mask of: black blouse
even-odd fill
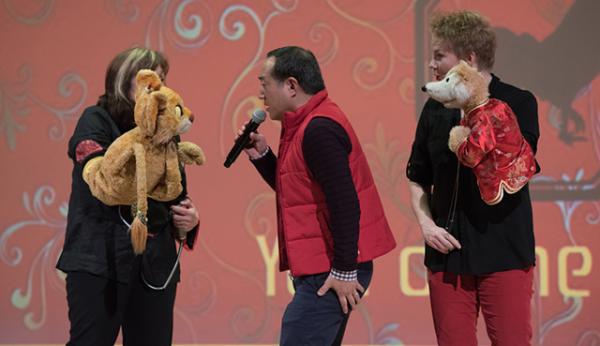
[[[504,194],[503,200],[497,205],[489,206],[481,199],[475,177],[470,168],[461,165],[458,185],[456,215],[449,231],[461,243],[462,248],[445,255],[426,245],[425,265],[434,272],[441,271],[470,274],[481,274],[523,268],[535,264],[534,241],[532,209],[528,185],[515,194]],[[455,187],[456,175],[458,161],[454,153],[450,151],[447,144],[451,128],[459,123],[461,111],[447,109],[439,102],[429,99],[424,106],[418,124],[406,172],[408,179],[422,186],[429,194],[429,204],[433,219],[437,226],[442,227],[446,226],[452,197]],[[501,82],[499,78],[493,75],[489,88],[490,96],[506,102],[516,114],[522,134],[536,153],[539,130],[536,98],[528,91],[519,89],[511,85]]]
[[[121,218],[130,223],[132,219],[129,206],[107,206],[94,197],[82,177],[83,168],[90,159],[104,154],[108,146],[122,133],[106,111],[102,107],[94,106],[86,109],[81,117],[69,142],[68,154],[73,162],[72,179],[65,243],[56,267],[64,272],[80,271],[127,283],[132,275],[133,260],[141,260],[146,279],[153,285],[163,285],[176,259],[176,248],[172,234],[174,230],[170,213],[170,206],[179,203],[187,194],[185,184],[185,173],[182,168],[182,183],[185,189],[176,200],[169,202],[159,202],[148,198],[148,225],[149,235],[145,252],[136,258],[133,253],[128,228]],[[77,146],[81,141],[92,141],[98,144],[102,149],[84,157],[78,157]],[[198,227],[188,233],[187,246],[192,247]],[[173,279],[179,280],[179,267]]]

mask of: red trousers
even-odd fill
[[[481,309],[492,346],[508,346],[531,345],[532,332],[531,321],[531,302],[533,291],[533,269],[530,267],[526,269],[511,270],[482,275],[469,275],[440,272],[429,272],[430,299],[437,341],[440,346],[477,346],[476,326],[479,310]]]

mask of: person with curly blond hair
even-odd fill
[[[430,98],[424,106],[418,124],[406,172],[408,178],[412,206],[425,242],[425,264],[427,268],[432,313],[438,345],[477,345],[477,322],[479,311],[483,313],[488,335],[493,345],[530,345],[532,334],[530,305],[533,292],[533,268],[535,262],[532,208],[528,186],[513,194],[505,195],[502,201],[495,205],[488,205],[480,197],[476,179],[471,169],[458,163],[456,155],[447,147],[450,130],[461,120],[461,111],[454,109],[447,109],[440,103]],[[487,81],[490,95],[507,103],[516,114],[521,132],[535,153],[539,136],[539,130],[536,100],[532,93],[503,82],[492,73],[496,46],[495,35],[486,19],[471,10],[435,14],[430,23],[433,55],[429,65],[435,80],[442,80],[448,71],[462,60],[477,68]]]

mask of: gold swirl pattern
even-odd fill
[[[236,107],[233,113],[232,122],[231,126],[232,134],[237,134],[237,132],[240,128],[242,124],[249,120],[252,116],[253,111],[258,108],[262,107],[262,101],[258,97],[254,96],[249,96],[241,101]]]
[[[333,0],[327,0],[326,2],[338,15],[354,24],[371,30],[383,40],[387,49],[388,55],[388,63],[382,78],[378,81],[369,83],[363,80],[361,76],[365,71],[368,74],[374,74],[379,69],[379,64],[375,58],[371,57],[363,57],[357,62],[353,70],[353,77],[358,86],[366,90],[372,90],[377,89],[384,85],[390,78],[392,74],[394,65],[393,60],[397,59],[405,63],[413,63],[412,59],[403,57],[395,48],[391,40],[385,32],[370,22],[350,15],[348,12],[342,10],[339,6],[335,4]]]
[[[110,10],[114,12],[117,16],[129,23],[135,22],[139,18],[140,10],[139,6],[135,5],[132,0],[125,1],[123,0],[105,0],[108,4]]]
[[[54,189],[48,186],[41,186],[35,193],[32,199],[27,192],[23,192],[23,207],[32,218],[18,222],[3,230],[0,236],[0,259],[5,263],[13,267],[25,266],[25,260],[30,258],[32,254],[28,253],[26,258],[22,249],[18,246],[7,248],[11,240],[15,236],[34,230],[47,230],[43,246],[33,258],[27,270],[27,280],[25,288],[16,288],[12,291],[11,302],[14,307],[21,310],[26,310],[23,320],[25,327],[32,331],[40,329],[46,323],[47,309],[47,283],[64,292],[64,277],[59,276],[54,267],[58,258],[59,250],[62,245],[66,223],[67,207],[65,202],[58,207],[59,219],[49,215],[44,208],[54,204],[56,194]],[[38,307],[39,311],[35,312],[30,309]],[[39,298],[34,300],[34,294]],[[34,304],[34,301],[40,305]]]
[[[4,7],[6,8],[10,16],[19,22],[31,26],[43,24],[52,12],[54,5],[54,0],[29,1],[25,1],[3,0]],[[31,6],[32,4],[38,8],[31,11]],[[25,9],[20,10],[16,8],[20,6]],[[27,12],[29,13],[22,13]]]
[[[409,154],[407,151],[401,151],[397,140],[386,140],[384,125],[378,121],[375,131],[375,143],[366,143],[364,146],[378,189],[382,194],[386,194],[392,201],[395,206],[404,214],[408,216],[412,216],[412,211],[406,202],[403,200],[398,192],[398,187],[399,183],[404,181],[403,173]],[[369,152],[374,155],[368,155]]]
[[[1,107],[0,111],[2,116],[0,120],[0,132],[5,134],[8,146],[12,150],[16,150],[17,145],[16,136],[18,132],[24,132],[26,127],[17,121],[17,117],[23,118],[30,113],[31,109],[27,107],[29,105],[29,101],[37,105],[58,119],[58,124],[53,124],[49,130],[49,138],[55,141],[61,140],[65,137],[66,123],[69,120],[74,120],[76,115],[79,113],[87,95],[87,83],[78,74],[71,72],[64,74],[59,81],[58,90],[61,97],[70,98],[73,94],[74,88],[80,90],[79,99],[76,99],[74,104],[65,108],[61,108],[51,105],[44,101],[33,92],[29,90],[32,79],[32,73],[31,66],[27,65],[22,65],[19,72],[23,79],[17,82],[5,87],[6,83],[0,82],[0,103]]]
[[[103,93],[105,68],[114,54],[136,44],[163,50],[171,64],[170,82],[185,95],[186,105],[201,115],[183,139],[200,143],[209,156],[224,156],[236,133],[254,109],[263,107],[256,78],[267,51],[292,44],[311,49],[319,59],[330,96],[348,114],[359,137],[367,134],[363,145],[399,248],[378,262],[370,293],[354,313],[344,340],[348,344],[435,344],[435,333],[420,333],[431,321],[425,298],[426,270],[422,263],[422,237],[411,209],[404,170],[424,97],[418,84],[426,80],[429,38],[427,22],[435,10],[475,9],[491,20],[491,24],[527,46],[506,67],[507,71],[519,71],[519,61],[529,61],[556,77],[568,72],[549,68],[554,53],[569,52],[573,67],[585,57],[596,57],[594,41],[576,39],[590,33],[576,33],[583,23],[593,25],[597,0],[507,0],[503,2],[443,0],[327,1],[269,0],[108,0],[98,1],[2,0],[2,42],[0,76],[0,149],[3,161],[2,224],[0,228],[0,263],[4,281],[0,288],[0,310],[5,318],[0,326],[0,346],[23,339],[33,344],[60,344],[69,336],[64,274],[54,269],[64,236],[71,164],[65,152],[79,115]],[[203,219],[194,251],[184,251],[175,314],[173,341],[179,344],[277,344],[282,313],[294,293],[290,280],[278,270],[277,224],[275,195],[246,159],[227,170],[215,160],[203,166],[187,168],[188,191]],[[532,310],[534,344],[590,346],[599,344],[600,332],[591,322],[600,306],[594,297],[600,291],[596,272],[591,270],[598,247],[600,156],[600,72],[591,58],[576,87],[537,80],[536,85],[564,95],[574,95],[568,105],[555,103],[538,87],[523,86],[538,96],[540,134],[537,157],[543,170],[531,182],[538,261]],[[555,37],[547,59],[528,59],[528,51],[541,49],[527,38]],[[259,128],[276,152],[280,122],[268,121]],[[511,84],[525,83],[528,75],[507,75],[497,63],[496,72]],[[566,46],[581,41],[593,54],[579,54]],[[569,42],[562,41],[563,24],[576,22]],[[559,136],[570,135],[582,128],[570,142]],[[576,113],[565,112],[567,105]]]
[[[274,192],[266,192],[258,195],[250,201],[244,216],[244,223],[247,233],[253,237],[261,236],[270,236],[272,238],[277,236],[276,231],[277,226],[272,211],[275,204],[275,196]],[[267,208],[272,212],[262,211]],[[261,217],[262,213],[268,214]]]
[[[318,59],[321,66],[325,66],[329,64],[335,57],[339,49],[339,38],[337,34],[333,28],[328,24],[324,22],[317,22],[310,27],[309,32],[309,36],[312,42],[318,43],[323,40],[325,34],[331,37],[331,42],[328,48],[323,53],[313,52]]]
[[[190,50],[199,48],[206,44],[211,35],[211,16],[209,8],[203,2],[191,0],[182,1],[178,4],[172,5],[171,0],[164,0],[154,10],[149,23],[146,35],[145,42],[145,47],[154,47],[160,51],[164,50],[164,41],[167,39],[180,49]],[[194,4],[200,4],[200,9],[192,10],[188,9]],[[201,14],[195,14],[197,10]],[[184,16],[191,12],[190,16]],[[172,23],[169,21],[172,17]]]

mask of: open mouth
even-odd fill
[[[178,129],[178,134],[182,134],[186,132],[190,129],[192,124],[189,120],[185,119],[179,124]]]

